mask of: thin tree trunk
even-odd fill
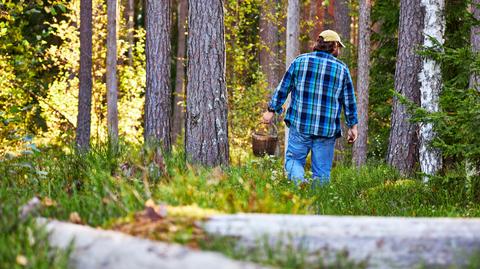
[[[280,38],[278,25],[276,21],[276,16],[278,0],[266,0],[264,4],[261,8],[260,25],[260,31],[261,49],[259,53],[259,62],[263,73],[265,74],[268,87],[273,93],[281,78],[281,71],[283,64],[280,60],[279,53],[280,48],[279,46]],[[278,143],[275,151],[275,155],[280,156],[280,143]],[[277,122],[273,123],[277,125]]]
[[[342,39],[343,43],[346,43],[346,41],[350,42],[351,24],[350,10],[349,5],[350,5],[349,0],[335,0],[334,16],[335,26],[335,30],[338,32]]]
[[[224,18],[223,1],[219,0],[189,0],[188,21],[189,31],[187,45],[188,64],[187,69],[187,98],[185,148],[188,159],[194,163],[198,163],[209,166],[228,165],[229,161],[228,127],[227,120],[227,110],[228,106],[225,73],[225,57]]]
[[[170,60],[171,54],[170,33],[171,29],[170,8],[170,1],[146,0],[146,83],[145,106],[145,126],[144,137],[146,142],[160,142],[164,150],[169,151],[171,147],[170,132],[171,98],[170,75]]]
[[[182,104],[180,103],[184,101],[185,89],[185,67],[186,61],[185,57],[186,53],[187,13],[188,8],[187,5],[187,0],[178,0],[178,23],[177,21],[178,28],[178,45],[177,49],[176,70],[175,90],[174,99],[173,109],[172,126],[172,140],[175,142],[178,136],[180,135],[185,124],[184,121],[184,109]]]
[[[279,30],[275,20],[277,0],[266,0],[262,8],[260,20],[260,36],[262,48],[259,53],[259,60],[263,73],[265,74],[269,89],[274,90],[280,81],[280,74],[279,69],[281,69],[280,65],[280,61],[278,61],[279,49]]]
[[[350,15],[349,4],[350,0],[337,0],[331,3],[335,5],[334,12],[334,24],[335,22],[334,30],[338,32],[342,39],[343,43],[347,43],[350,42],[350,38],[351,26],[352,21]],[[335,162],[345,163],[345,155],[347,148],[345,139],[336,139],[335,150],[336,153],[334,157]],[[341,51],[341,58],[349,61],[351,57],[351,48],[346,48]],[[344,135],[348,129],[344,121],[341,121],[341,130]]]
[[[79,83],[78,107],[76,136],[76,144],[78,149],[82,151],[89,150],[90,144],[91,113],[92,97],[92,0],[81,0],[80,5],[80,60]]]
[[[131,67],[133,64],[133,58],[134,36],[134,26],[135,4],[135,0],[125,0],[127,1],[125,9],[125,15],[127,22],[127,36],[128,50],[127,55],[128,59],[128,63]]]
[[[358,60],[357,94],[358,96],[358,112],[359,116],[358,129],[358,138],[353,147],[353,162],[358,168],[366,163],[367,157],[368,127],[368,110],[369,92],[370,44],[370,37],[371,33],[370,28],[370,16],[371,4],[370,0],[360,0],[359,15],[359,37]]]
[[[420,5],[420,0],[401,0],[400,7],[400,13],[399,32],[396,69],[395,72],[395,88],[396,92],[404,96],[409,100],[420,105],[420,84],[418,77],[422,65],[421,57],[414,51],[422,45],[424,40],[422,31],[424,23],[424,12]],[[389,164],[395,167],[400,171],[402,175],[411,175],[418,160],[418,125],[410,122],[410,116],[407,112],[406,107],[402,105],[397,97],[394,97],[387,160]]]
[[[480,176],[480,161],[476,160],[466,159],[466,170],[468,189],[472,189],[473,185],[472,179],[476,176]],[[475,25],[471,27],[470,39],[472,52],[477,55],[480,51],[480,25]],[[470,76],[469,84],[469,88],[474,89],[480,92],[480,77],[478,73],[472,72]],[[473,0],[471,4],[472,14],[475,20],[480,21],[480,11],[479,7],[480,3],[480,0]]]
[[[423,65],[419,77],[421,84],[420,92],[421,94],[421,107],[425,109],[429,112],[439,112],[439,96],[441,91],[442,83],[440,64],[431,58],[424,58]],[[428,48],[434,45],[430,38],[436,39],[440,44],[444,43],[443,34],[444,36],[445,20],[443,15],[444,7],[444,0],[431,1],[429,0],[421,0],[421,6],[425,9],[424,26],[423,32],[424,38],[423,45]],[[420,164],[422,172],[427,175],[434,175],[442,168],[442,156],[439,150],[430,146],[430,145],[436,134],[433,129],[433,123],[421,123],[419,137],[420,145]],[[427,181],[429,177],[425,177],[424,180]]]
[[[117,0],[108,0],[107,5],[107,45],[106,68],[107,99],[107,122],[109,138],[115,143],[118,141],[118,111],[117,107],[118,95],[118,88],[116,70],[117,72],[117,29],[116,31],[117,23]]]
[[[299,23],[300,15],[300,7],[299,0],[288,0],[287,20],[286,47],[286,68],[288,69],[289,66],[293,61],[300,53],[300,27]],[[285,153],[289,145],[288,144],[289,128],[285,126]],[[286,101],[286,107],[288,108],[290,105],[290,95]]]

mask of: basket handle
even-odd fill
[[[273,121],[269,123],[267,123],[261,122],[256,125],[255,130],[257,130],[259,126],[263,124],[263,125],[267,125],[272,126],[274,131],[273,135],[278,135],[278,129],[276,125],[276,124],[273,123]]]

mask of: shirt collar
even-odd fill
[[[315,51],[313,52],[316,56],[332,59],[336,59],[336,57],[335,57],[331,54],[327,52],[321,51]]]

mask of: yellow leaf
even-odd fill
[[[26,257],[22,255],[17,255],[16,260],[17,264],[24,266],[26,266],[28,263],[28,261]]]

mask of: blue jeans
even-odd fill
[[[335,137],[327,138],[303,134],[299,133],[294,127],[289,129],[288,147],[286,153],[285,169],[286,169],[289,179],[294,180],[296,184],[305,181],[304,174],[304,169],[308,153],[312,151],[311,159],[312,161],[312,173],[314,181],[313,183],[322,185],[329,182],[330,173],[334,155]]]

